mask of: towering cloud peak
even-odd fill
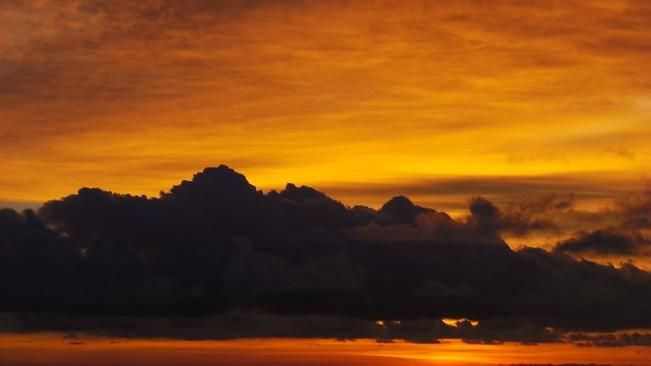
[[[482,197],[475,197],[470,201],[469,208],[471,215],[470,219],[477,227],[480,232],[487,234],[496,232],[499,228],[499,221],[501,214],[499,210],[493,203]]]
[[[192,181],[184,181],[170,190],[170,195],[180,200],[189,199],[201,199],[210,200],[214,199],[221,200],[242,199],[257,196],[257,192],[255,187],[249,183],[245,176],[239,173],[225,165],[221,165],[215,168],[206,168],[201,172],[194,175]]]
[[[418,215],[431,210],[413,204],[411,200],[404,196],[397,196],[392,198],[382,206],[380,213],[400,223],[413,223]]]
[[[326,228],[335,229],[353,225],[355,221],[351,213],[341,202],[334,200],[323,193],[307,186],[298,186],[288,183],[284,190],[279,193],[272,191],[267,195],[267,199],[270,205],[274,207],[274,211],[282,213],[288,227],[301,230],[305,230],[311,228]]]
[[[285,188],[282,192],[282,196],[297,201],[314,201],[318,200],[329,199],[325,194],[314,189],[310,187],[304,186],[297,187],[294,183],[288,183]]]

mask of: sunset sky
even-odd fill
[[[191,353],[202,366],[205,354],[228,357],[235,350],[264,349],[272,343],[271,364],[325,364],[316,348],[328,348],[342,364],[378,365],[578,363],[642,365],[651,348],[651,106],[651,2],[643,0],[394,0],[143,0],[0,0],[0,209],[0,246],[0,288],[0,341],[0,365],[43,365],[45,358],[75,366],[112,349],[140,349],[152,365]],[[184,331],[186,317],[224,316],[254,310],[255,330],[228,327],[243,320],[190,323]],[[305,319],[306,328],[278,316],[333,316],[346,327],[321,329],[322,320]],[[374,322],[431,319],[436,330],[421,333],[425,323],[377,330]],[[175,319],[153,327],[142,315]],[[256,364],[255,352],[229,364]],[[71,347],[69,333],[83,340]],[[30,354],[34,343],[46,353]],[[331,338],[356,339],[351,345]]]
[[[42,365],[45,360],[48,364],[85,365],[106,365],[127,364],[137,357],[139,365],[176,366],[180,357],[187,366],[224,365],[297,365],[414,366],[458,366],[503,365],[507,362],[523,365],[549,365],[550,359],[549,352],[554,353],[553,361],[575,365],[586,363],[603,365],[610,363],[633,365],[646,365],[638,361],[651,358],[651,347],[632,347],[616,352],[606,348],[587,350],[568,345],[555,345],[539,349],[533,346],[511,345],[472,345],[450,340],[441,344],[427,345],[400,342],[385,344],[367,341],[346,342],[320,339],[311,340],[281,339],[221,341],[190,341],[105,339],[100,337],[89,337],[72,340],[53,334],[40,334],[36,336],[26,337],[22,335],[0,336],[0,362],[20,366]]]
[[[0,6],[0,139],[0,155],[4,171],[0,178],[0,200],[7,203],[40,202],[74,192],[79,186],[97,186],[119,192],[154,195],[206,166],[223,163],[245,173],[259,188],[281,188],[288,180],[321,188],[347,203],[378,206],[388,198],[386,191],[417,194],[417,200],[443,208],[470,194],[506,195],[568,190],[595,200],[644,186],[651,160],[650,146],[651,77],[646,68],[651,60],[650,5],[645,1],[244,1],[4,1]],[[360,184],[372,187],[363,192],[353,187]],[[470,188],[454,182],[475,182]],[[441,182],[448,183],[448,189],[436,189]]]

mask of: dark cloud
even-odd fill
[[[524,236],[536,231],[551,231],[556,229],[555,216],[572,205],[572,201],[561,196],[553,194],[553,195],[538,196],[534,199],[517,201],[517,204],[507,205],[506,209],[500,209],[494,203],[483,197],[476,197],[471,200],[469,204],[470,215],[468,218],[469,222],[473,223],[484,233],[506,233],[518,236]]]
[[[578,333],[567,336],[568,340],[582,347],[614,347],[637,346],[651,346],[651,333],[631,332],[625,332],[627,333],[604,334],[592,334]]]
[[[551,194],[537,195],[531,198],[517,201],[506,206],[501,221],[501,229],[516,235],[525,235],[531,232],[538,231],[551,231],[559,229],[558,217],[566,218],[574,210],[575,194],[567,194],[549,193]]]
[[[554,247],[554,251],[576,255],[605,256],[617,255],[621,256],[644,257],[650,255],[651,243],[649,236],[649,229],[651,229],[651,192],[646,191],[641,193],[631,194],[617,201],[613,207],[593,214],[592,218],[608,217],[607,225],[588,230],[578,232],[571,238],[561,241]]]
[[[0,311],[17,313],[22,321],[35,319],[28,329],[46,328],[49,318],[59,330],[67,321],[76,332],[74,318],[111,319],[140,316],[197,319],[213,316],[221,322],[234,312],[258,312],[290,322],[293,316],[354,319],[363,331],[345,328],[320,334],[337,338],[355,337],[377,331],[372,322],[381,318],[402,322],[385,324],[379,337],[427,342],[450,336],[484,344],[512,341],[535,343],[559,338],[546,327],[567,330],[613,330],[651,327],[651,275],[629,264],[618,268],[573,259],[560,253],[530,248],[514,251],[498,236],[509,216],[483,197],[471,200],[468,220],[454,220],[444,213],[418,206],[405,197],[395,197],[378,211],[362,207],[349,208],[314,189],[288,184],[284,190],[263,194],[238,173],[225,166],[209,168],[155,198],[118,194],[95,188],[81,188],[76,194],[46,203],[37,211],[0,210]],[[478,328],[464,321],[451,329],[432,320],[446,317],[479,320]],[[552,199],[546,207],[563,205]],[[292,327],[282,328],[289,334],[296,330]],[[42,314],[36,318],[28,318],[30,313]],[[104,328],[91,321],[92,327]]]
[[[166,338],[192,340],[208,339],[215,340],[242,338],[329,338],[342,340],[365,339],[374,339],[378,342],[390,342],[401,340],[417,343],[438,343],[442,339],[461,339],[468,344],[502,344],[508,342],[515,342],[527,345],[546,343],[567,342],[582,347],[610,347],[647,346],[651,344],[651,333],[637,331],[610,333],[573,333],[539,326],[522,319],[490,319],[477,324],[463,318],[453,323],[434,318],[422,318],[403,321],[378,321],[334,315],[282,315],[269,313],[233,311],[205,317],[146,317],[98,316],[44,313],[0,313],[0,330],[21,333],[40,331],[63,332],[62,340],[70,342],[83,342],[85,334],[105,337],[116,343],[125,338]]]
[[[518,321],[499,319],[473,324],[467,320],[460,320],[451,326],[436,318],[422,318],[403,321],[378,321],[350,317],[331,315],[281,315],[268,313],[232,311],[227,313],[205,317],[129,317],[83,316],[60,314],[4,314],[0,316],[0,329],[17,333],[39,331],[68,332],[72,330],[80,333],[68,333],[62,337],[67,341],[83,341],[82,333],[107,337],[112,339],[127,338],[145,338],[158,337],[193,340],[198,339],[267,338],[329,338],[345,340],[366,338],[384,342],[399,340],[421,343],[438,343],[440,339],[460,338],[469,343],[494,344],[508,342],[518,342],[526,344],[557,342],[561,340],[563,335],[559,332],[534,325],[525,321]]]
[[[418,215],[425,213],[431,210],[415,205],[407,197],[401,196],[396,196],[391,199],[382,206],[380,212],[389,222],[404,223],[414,223]]]
[[[614,254],[625,255],[635,254],[638,250],[638,246],[642,244],[647,244],[646,239],[639,237],[633,237],[629,235],[605,230],[599,230],[589,233],[581,233],[576,237],[564,241],[556,245],[554,249],[555,251],[567,253],[590,253],[600,255]]]

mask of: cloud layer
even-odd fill
[[[239,312],[257,312],[279,316],[318,316],[351,319],[368,328],[359,334],[378,331],[368,325],[377,320],[400,320],[404,322],[386,330],[418,340],[417,330],[422,330],[421,339],[434,339],[446,335],[469,338],[534,342],[556,339],[560,336],[547,329],[607,331],[651,327],[651,274],[627,264],[617,268],[568,257],[561,253],[586,246],[579,239],[559,245],[554,252],[531,248],[512,250],[499,235],[505,227],[532,227],[531,221],[512,218],[485,198],[472,199],[467,219],[454,220],[444,213],[415,205],[406,197],[394,197],[378,211],[362,206],[348,207],[309,187],[288,184],[283,191],[264,194],[249,183],[244,176],[225,166],[206,169],[155,198],[118,194],[95,188],[83,188],[73,195],[46,203],[37,212],[0,210],[0,311],[22,314],[38,313],[96,317],[147,316],[199,317]],[[453,329],[439,324],[431,327],[421,319],[466,318],[480,321],[479,328],[463,323]],[[335,336],[347,338],[345,330]]]

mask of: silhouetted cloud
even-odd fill
[[[614,347],[637,346],[651,346],[651,333],[631,332],[625,332],[627,333],[603,334],[588,334],[582,333],[572,334],[567,337],[568,340],[582,347]]]
[[[273,337],[278,338],[331,338],[344,340],[366,338],[384,342],[399,340],[421,343],[438,343],[439,339],[462,339],[468,343],[494,344],[508,342],[517,342],[527,344],[558,342],[562,340],[563,334],[557,331],[540,327],[528,322],[498,319],[473,324],[467,320],[460,320],[453,324],[447,324],[440,319],[432,318],[423,318],[400,321],[379,321],[334,315],[281,315],[269,313],[232,311],[226,313],[204,317],[146,317],[84,316],[65,314],[0,314],[0,330],[16,332],[51,331],[66,332],[73,330],[78,333],[67,333],[62,339],[70,341],[83,341],[79,333],[97,335],[112,338],[141,338],[160,337],[182,339],[220,339]]]
[[[590,233],[582,233],[578,236],[564,241],[555,246],[554,251],[569,253],[591,253],[599,255],[615,254],[624,255],[628,255],[636,253],[638,243],[647,243],[643,238],[635,238],[628,235],[604,230],[598,230]]]
[[[400,223],[415,223],[417,217],[421,214],[432,211],[428,209],[415,205],[405,196],[396,196],[391,199],[382,206],[380,213],[384,218],[385,216],[387,222]]]
[[[589,256],[593,257],[610,256],[647,257],[651,252],[651,241],[649,237],[651,226],[651,192],[646,191],[636,194],[631,194],[615,203],[613,207],[593,213],[592,220],[602,223],[591,230],[583,230],[576,233],[570,238],[561,241],[554,247],[554,251],[580,256]],[[565,218],[561,215],[556,221],[561,221]]]
[[[156,198],[118,194],[95,188],[83,188],[73,195],[45,203],[38,212],[3,209],[0,216],[0,311],[17,313],[24,329],[47,328],[48,318],[58,330],[68,322],[70,332],[76,331],[74,317],[89,319],[152,316],[205,319],[209,315],[225,323],[232,312],[255,312],[280,322],[317,316],[333,319],[351,319],[364,330],[321,331],[320,335],[338,338],[368,337],[433,342],[439,338],[454,337],[481,343],[519,342],[530,343],[558,340],[561,333],[549,330],[613,330],[651,327],[651,274],[628,264],[618,268],[575,259],[560,253],[531,248],[512,251],[498,233],[515,221],[487,199],[478,197],[470,201],[470,214],[466,220],[454,220],[447,214],[413,204],[406,196],[393,198],[378,211],[362,207],[349,208],[313,189],[288,184],[283,191],[264,194],[248,182],[244,176],[225,166],[207,169]],[[455,327],[440,325],[439,318],[466,318],[480,321],[478,326],[462,321]],[[279,336],[263,327],[252,330],[250,336]],[[400,323],[384,323],[379,336],[373,322],[379,319],[400,320]],[[228,337],[229,332],[215,333],[211,329],[205,336]],[[105,329],[92,321],[85,327]],[[230,335],[247,335],[245,329]],[[296,329],[286,326],[287,335]],[[43,314],[31,319],[29,313]]]

